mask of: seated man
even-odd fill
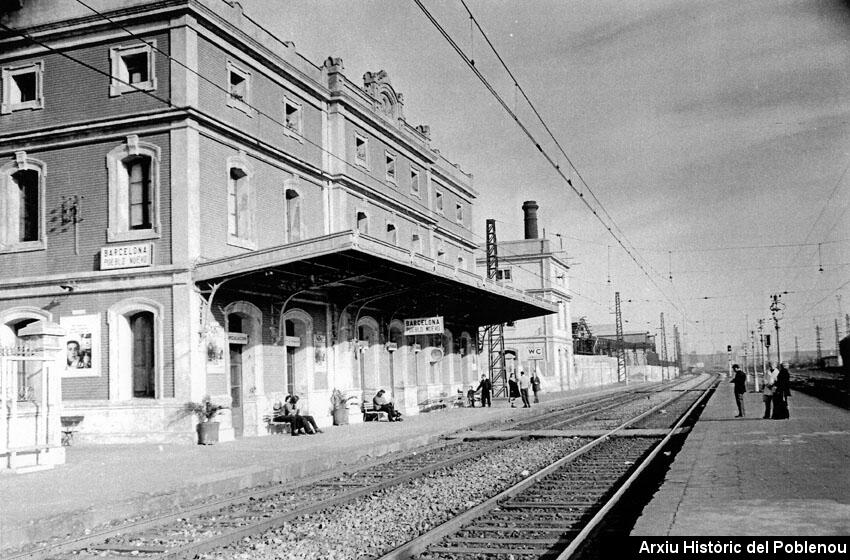
[[[284,406],[285,414],[293,417],[298,423],[298,428],[308,434],[324,433],[318,427],[312,415],[302,414],[300,405],[298,404],[299,398],[297,395],[291,395]],[[293,430],[292,435],[298,435],[298,431],[295,424],[292,424]]]
[[[401,420],[401,413],[395,410],[393,405],[389,398],[385,395],[386,391],[382,389],[377,392],[377,393],[373,399],[375,410],[386,412],[390,422]]]

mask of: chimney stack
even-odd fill
[[[524,213],[524,219],[525,239],[538,239],[537,216],[537,211],[539,207],[536,201],[525,201],[522,206]]]

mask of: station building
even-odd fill
[[[535,201],[527,201],[523,204],[524,222],[524,239],[519,240],[497,241],[498,267],[495,280],[501,285],[521,290],[528,295],[543,299],[554,306],[555,313],[522,320],[510,320],[504,326],[505,365],[507,374],[518,372],[521,366],[529,376],[536,371],[541,378],[541,388],[546,391],[564,391],[580,387],[573,361],[573,351],[570,306],[572,298],[569,292],[569,267],[565,250],[550,240],[539,236],[537,214],[539,207]],[[482,274],[486,274],[487,267],[486,256],[479,255],[477,265]]]
[[[332,390],[369,400],[378,388],[388,389],[400,409],[415,414],[420,404],[478,379],[477,327],[558,312],[543,325],[569,339],[569,318],[555,300],[569,301],[564,282],[526,293],[505,282],[488,282],[474,268],[472,177],[431,146],[428,127],[405,121],[403,99],[384,72],[367,72],[360,83],[349,80],[338,57],[316,65],[267,32],[236,3],[223,0],[88,0],[91,9],[76,1],[17,1],[0,4],[0,284],[0,345],[13,346],[21,329],[37,320],[59,324],[66,334],[67,364],[61,379],[63,415],[83,416],[76,438],[89,442],[193,441],[195,422],[185,405],[208,397],[231,407],[221,418],[223,439],[264,434],[263,415],[288,394],[297,393],[320,424],[330,424]],[[530,240],[551,263],[552,282],[566,268],[542,240]],[[566,366],[554,359],[547,375],[559,375]]]

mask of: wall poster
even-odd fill
[[[65,356],[65,367],[62,377],[81,377],[100,376],[103,368],[101,357],[101,331],[100,314],[89,314],[60,317],[60,324],[67,332],[64,340]]]

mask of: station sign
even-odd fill
[[[248,335],[244,333],[234,332],[228,332],[227,334],[228,344],[247,345],[248,343]]]
[[[403,335],[411,336],[433,334],[443,334],[444,330],[443,316],[435,316],[433,317],[418,318],[408,319],[404,319],[405,330]]]
[[[543,360],[545,356],[544,344],[527,344],[525,347],[525,360]]]
[[[152,266],[153,244],[151,243],[103,247],[100,252],[100,269],[105,270],[146,267]]]
[[[390,342],[386,343],[386,348],[389,352],[393,352],[397,350],[399,348],[398,347],[397,343],[393,342]]]

